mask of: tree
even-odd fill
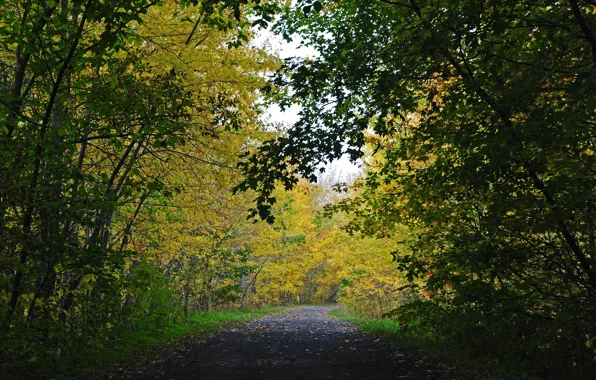
[[[273,83],[286,91],[275,94],[285,106],[294,100],[282,94],[291,93],[302,107],[301,118],[286,135],[263,144],[259,153],[248,157],[243,166],[248,178],[240,188],[260,191],[255,212],[268,219],[273,185],[278,179],[288,187],[295,185],[297,173],[312,180],[319,162],[326,162],[347,152],[354,158],[360,156],[369,130],[381,138],[371,149],[384,152],[385,162],[367,176],[367,191],[382,190],[384,201],[372,212],[366,199],[364,214],[380,228],[396,221],[426,230],[412,246],[412,254],[396,255],[401,266],[410,276],[426,279],[426,289],[439,294],[435,300],[415,304],[430,316],[431,323],[465,321],[443,331],[458,337],[475,336],[463,328],[476,325],[483,334],[495,336],[488,350],[506,355],[496,336],[502,334],[539,353],[532,358],[548,364],[545,373],[577,369],[593,361],[595,280],[594,255],[594,131],[596,46],[593,4],[572,1],[554,4],[548,2],[344,1],[317,7],[304,3],[287,13],[276,29],[283,35],[299,34],[321,54],[311,61],[289,61]]]
[[[260,112],[255,105],[255,89],[261,85],[257,73],[271,63],[264,52],[241,47],[249,38],[250,18],[264,27],[278,5],[241,1],[219,2],[160,2],[124,1],[101,3],[90,1],[35,2],[14,0],[0,4],[0,250],[0,328],[3,359],[18,367],[26,356],[47,376],[55,361],[90,349],[110,346],[115,327],[128,324],[132,291],[150,283],[159,291],[170,292],[164,274],[147,265],[135,267],[141,256],[128,244],[135,239],[140,220],[146,217],[149,205],[171,202],[181,183],[166,183],[165,170],[198,143],[208,147],[191,158],[208,162],[213,151],[222,147],[219,135],[247,126],[247,141],[256,135],[258,127],[248,121]],[[165,296],[160,299],[161,312],[169,306]],[[235,86],[221,84],[233,77]],[[244,137],[231,137],[240,146]],[[212,61],[199,62],[200,53]],[[170,318],[168,312],[159,323]],[[155,310],[143,308],[149,314]]]

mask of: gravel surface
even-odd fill
[[[304,306],[294,308],[229,329],[210,340],[197,342],[155,362],[153,367],[137,373],[133,378],[154,379],[246,380],[257,379],[396,379],[443,380],[460,379],[449,369],[411,357],[374,337],[358,331],[356,326],[327,315],[336,306]]]

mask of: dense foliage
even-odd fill
[[[588,378],[596,369],[596,161],[596,5],[591,1],[515,1],[339,0],[331,2],[303,0],[282,10],[278,2],[244,1],[129,1],[105,2],[6,0],[0,7],[0,369],[9,375],[56,377],[102,352],[113,350],[130,334],[162,330],[214,310],[277,304],[339,302],[363,316],[392,318],[392,328],[444,341],[486,360],[515,363],[541,377]],[[288,39],[296,35],[319,52],[314,58],[292,58],[282,62],[254,42],[255,31],[268,26],[278,13],[273,31]],[[327,163],[346,154],[366,167],[363,176],[330,192],[330,186],[313,184]],[[300,104],[300,120],[286,130],[267,124],[264,98],[283,107]],[[256,215],[270,223],[246,218]]]
[[[323,4],[304,2],[286,13],[276,28],[281,35],[298,34],[320,54],[311,60],[288,60],[273,83],[272,95],[284,106],[296,101],[302,106],[301,119],[283,136],[265,143],[257,154],[248,157],[243,165],[248,177],[241,187],[260,191],[256,213],[269,220],[276,180],[293,187],[296,174],[314,178],[318,165],[346,153],[357,159],[366,145],[374,159],[356,196],[335,207],[352,214],[351,229],[373,236],[392,237],[397,226],[406,225],[415,232],[413,239],[394,238],[412,249],[393,253],[399,266],[423,296],[389,313],[403,323],[456,343],[473,353],[503,360],[514,360],[538,369],[540,376],[593,376],[596,338],[596,224],[595,191],[596,9],[592,1],[428,1],[342,0]]]
[[[230,246],[218,247],[207,241],[185,258],[182,247],[175,257],[163,255],[158,263],[149,252],[164,243],[165,229],[158,230],[159,213],[167,213],[171,221],[179,217],[175,210],[186,206],[182,190],[195,184],[188,178],[201,178],[202,191],[194,192],[194,202],[214,202],[213,197],[228,186],[223,179],[232,174],[236,154],[262,135],[258,121],[257,90],[263,86],[262,73],[275,66],[275,60],[258,48],[249,47],[251,19],[265,26],[276,6],[241,2],[216,3],[127,1],[111,2],[76,1],[40,2],[14,0],[0,4],[0,345],[3,372],[14,375],[13,370],[29,366],[23,373],[48,375],[66,362],[112,346],[122,329],[137,329],[145,324],[160,328],[179,317],[185,295],[176,291],[186,285],[182,279],[208,253],[236,258],[227,264],[233,271],[219,276],[238,280],[247,273],[243,251]],[[219,298],[229,300],[226,290],[219,290]],[[192,232],[195,236],[202,230],[195,226]]]
[[[106,3],[67,1],[46,3],[14,0],[0,5],[0,286],[0,369],[10,377],[58,377],[127,350],[131,342],[152,341],[211,317],[195,316],[216,310],[289,303],[334,302],[339,299],[365,306],[366,294],[375,294],[374,305],[367,313],[379,316],[396,305],[388,289],[402,283],[389,256],[375,256],[381,244],[376,240],[358,241],[340,230],[341,221],[318,215],[316,210],[329,199],[329,191],[307,183],[289,194],[280,190],[276,225],[247,220],[253,193],[232,194],[242,175],[235,167],[240,153],[254,151],[261,141],[278,135],[264,123],[260,89],[266,85],[265,74],[279,67],[279,60],[252,42],[257,27],[266,27],[278,5],[240,2],[204,3],[163,1],[158,4],[141,1]],[[364,266],[356,253],[364,247],[375,260]]]

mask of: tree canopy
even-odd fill
[[[275,30],[288,37],[296,33],[319,52],[316,58],[305,60],[287,60],[272,84],[271,95],[283,105],[297,103],[302,107],[301,118],[285,135],[267,142],[242,164],[247,178],[240,187],[259,191],[255,213],[267,220],[276,181],[291,188],[297,175],[315,179],[318,165],[348,153],[354,160],[368,150],[372,156],[360,194],[335,206],[353,215],[352,229],[386,237],[393,225],[409,225],[419,236],[405,243],[413,249],[409,254],[395,253],[397,263],[412,281],[421,279],[428,298],[409,304],[428,325],[461,339],[476,325],[476,333],[492,337],[492,345],[481,339],[473,349],[506,352],[519,341],[526,357],[530,348],[549,358],[544,373],[552,373],[592,361],[595,335],[593,320],[596,288],[594,138],[596,95],[596,9],[592,2],[490,1],[347,1],[303,3],[284,13]],[[394,312],[404,319],[409,315],[402,306]],[[505,345],[497,345],[498,336],[507,336]]]
[[[158,330],[213,310],[289,303],[338,302],[363,316],[391,319],[402,332],[446,342],[485,360],[514,362],[538,377],[591,377],[596,355],[596,146],[596,4],[589,0],[548,1],[302,0],[294,4],[245,0],[161,2],[138,0],[107,2],[9,0],[0,5],[0,346],[3,372],[54,377],[84,357],[92,362],[94,353],[114,348],[127,331]],[[255,34],[264,27],[288,40],[297,38],[318,52],[314,57],[281,59],[257,44]],[[336,186],[334,195],[320,181],[327,163],[346,155],[363,166],[362,177]],[[299,120],[285,129],[266,122],[267,104],[300,107]]]

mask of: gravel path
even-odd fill
[[[145,378],[218,380],[285,379],[429,379],[440,380],[457,378],[446,370],[439,370],[433,365],[418,361],[403,354],[396,349],[369,335],[357,331],[355,326],[328,316],[333,306],[305,306],[294,308],[250,322],[239,327],[229,329],[208,342],[191,347],[174,361],[166,360],[162,369]]]

